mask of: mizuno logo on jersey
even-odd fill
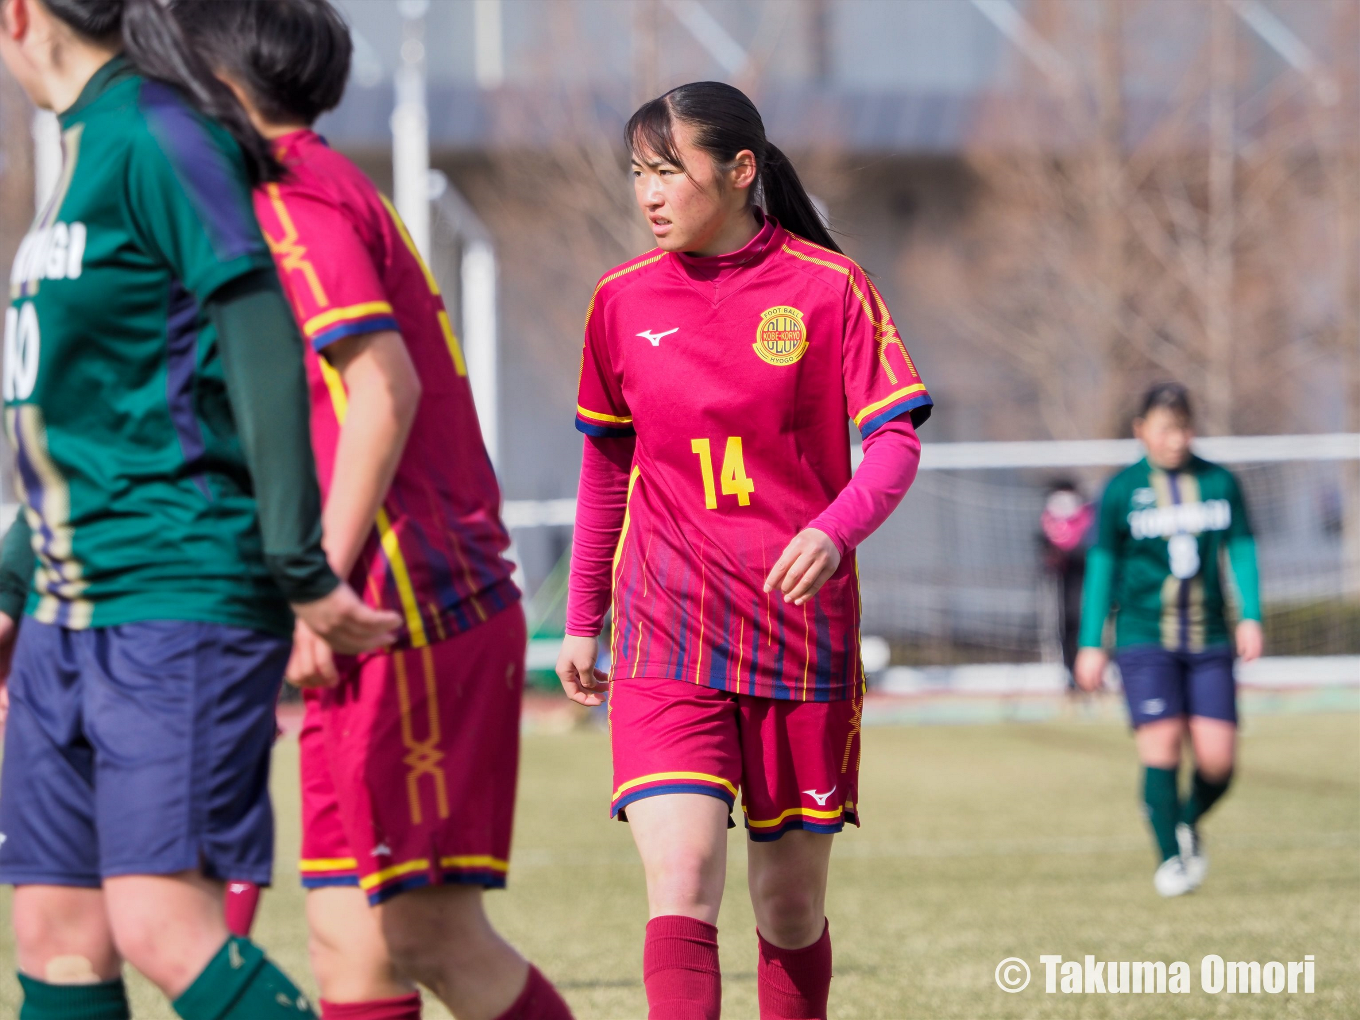
[[[79,222],[69,224],[58,222],[50,226],[30,232],[22,241],[12,267],[10,279],[12,290],[16,296],[22,287],[42,280],[77,279],[81,275],[87,235],[86,225]]]
[[[1231,504],[1225,499],[1213,499],[1202,502],[1178,504],[1130,512],[1127,518],[1133,539],[1165,538],[1178,534],[1199,534],[1206,531],[1220,531],[1228,529],[1232,522]]]
[[[661,339],[678,331],[679,327],[676,327],[663,332],[653,332],[644,330],[635,335],[649,340],[652,346],[658,347]]]
[[[824,793],[820,793],[815,790],[805,790],[801,792],[815,800],[819,807],[825,807],[829,798],[835,791],[837,787],[833,786],[831,789]]]

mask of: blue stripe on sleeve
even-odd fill
[[[884,424],[910,411],[913,425],[918,426],[928,418],[933,401],[928,394],[922,394],[914,398],[894,405],[882,411],[877,416],[862,423],[860,427],[862,438],[866,438]]]
[[[620,428],[602,425],[585,421],[578,417],[574,420],[577,430],[589,436],[600,438],[628,438],[636,435],[635,430],[630,426]]]
[[[215,138],[202,118],[174,88],[153,79],[146,79],[140,88],[139,107],[149,129],[168,159],[180,183],[203,223],[214,252],[220,261],[229,261],[247,255],[265,253],[239,154],[225,150],[222,142]]]
[[[379,315],[356,320],[336,325],[318,334],[311,342],[314,349],[319,352],[328,345],[349,336],[390,330],[399,332],[399,327],[395,318],[387,315]]]

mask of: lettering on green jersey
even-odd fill
[[[1126,516],[1133,539],[1166,538],[1176,535],[1197,535],[1207,531],[1222,531],[1230,528],[1232,521],[1232,506],[1227,499],[1212,499],[1201,502],[1176,504],[1133,511]]]
[[[31,396],[37,380],[40,357],[40,330],[36,311],[33,302],[24,302],[19,308],[6,308],[3,355],[3,396],[5,401],[23,401]]]
[[[31,292],[32,285],[42,280],[78,279],[81,274],[88,230],[83,222],[66,223],[58,222],[49,226],[36,229],[27,234],[21,244],[12,267],[10,280],[13,293]]]

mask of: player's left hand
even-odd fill
[[[1235,639],[1237,655],[1244,663],[1253,661],[1261,656],[1263,652],[1263,630],[1261,624],[1254,620],[1243,620],[1236,626]]]
[[[302,621],[298,619],[295,624],[294,644],[286,670],[285,677],[288,683],[302,689],[335,687],[339,680],[331,647]]]
[[[835,573],[841,562],[841,554],[830,537],[819,529],[807,528],[794,537],[774,565],[765,581],[764,590],[768,593],[778,589],[782,592],[786,603],[801,605],[813,598],[825,582]]]

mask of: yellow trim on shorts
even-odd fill
[[[360,886],[366,891],[387,881],[413,872],[428,871],[430,867],[430,862],[427,858],[408,861],[360,878]]]
[[[615,791],[611,799],[616,801],[626,791],[646,783],[667,780],[702,780],[720,784],[728,790],[734,798],[738,795],[737,788],[730,782],[720,777],[698,772],[666,772],[647,775],[631,780],[620,785]]]
[[[353,858],[332,858],[330,859],[300,859],[299,864],[299,871],[306,872],[352,870],[357,869],[357,860]]]
[[[770,820],[754,820],[747,813],[747,824],[754,828],[761,828],[777,826],[790,816],[796,815],[814,818],[831,819],[843,817],[848,804],[833,810],[810,809],[799,807],[785,810],[777,818]],[[743,811],[747,812],[747,808],[743,804]]]
[[[509,862],[489,855],[464,855],[462,856],[441,857],[440,862],[441,868],[484,868],[502,872],[508,872]]]

